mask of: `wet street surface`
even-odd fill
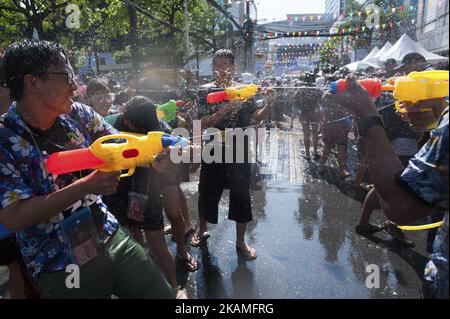
[[[386,298],[422,298],[422,276],[427,257],[425,248],[427,231],[406,232],[407,237],[415,242],[416,248],[407,248],[399,245],[386,232],[380,232],[369,238],[358,235],[354,230],[359,220],[361,205],[366,193],[363,189],[353,187],[338,178],[336,158],[332,154],[323,177],[317,173],[318,162],[306,160],[302,155],[304,149],[299,122],[295,123],[294,130],[267,132],[259,152],[259,158],[264,163],[260,169],[262,179],[260,183],[261,189],[252,191],[253,222],[248,225],[247,238],[249,244],[257,250],[258,258],[253,261],[247,261],[242,257],[238,257],[235,247],[235,223],[227,219],[229,199],[226,190],[220,202],[218,225],[208,225],[211,235],[206,246],[195,248],[188,245],[191,253],[199,260],[199,270],[187,274],[180,264],[177,270],[180,282],[185,286],[189,298]],[[182,186],[188,199],[189,208],[193,221],[197,222],[198,172],[191,176],[191,182]],[[371,272],[366,272],[367,265],[375,265],[379,268],[380,288],[366,288],[366,281]],[[348,167],[353,176],[357,163],[355,141],[351,139],[348,148]],[[0,296],[5,296],[7,275],[6,269],[0,267]],[[375,211],[372,222],[381,223],[385,220],[381,211]],[[175,246],[168,235],[167,240],[174,255]]]
[[[252,191],[253,222],[249,224],[247,235],[248,243],[257,250],[258,258],[254,261],[247,261],[237,255],[235,247],[235,223],[227,219],[228,209],[228,192],[224,192],[220,205],[218,225],[208,225],[211,236],[204,248],[191,248],[191,253],[199,259],[199,270],[189,274],[186,286],[189,298],[422,298],[422,276],[426,260],[426,231],[405,233],[416,244],[416,248],[408,248],[398,245],[388,233],[382,232],[368,238],[357,235],[354,229],[359,220],[361,205],[366,193],[363,189],[353,187],[338,178],[336,157],[332,156],[329,160],[323,177],[317,173],[318,162],[308,161],[302,156],[303,144],[300,127],[297,122],[294,129],[267,134],[260,157],[265,164],[261,169],[264,178],[261,190]],[[193,219],[197,219],[197,182],[184,184]],[[378,265],[380,273],[380,288],[366,288],[366,280],[371,273],[366,271],[366,267],[371,264]],[[350,139],[348,167],[353,176],[357,165],[356,152],[354,148],[356,141]],[[384,223],[384,215],[378,210],[373,214],[372,222]],[[172,242],[172,253],[175,248]]]

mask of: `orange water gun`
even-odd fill
[[[179,146],[184,147],[189,145],[189,141],[182,138],[174,136],[161,132],[150,132],[146,135],[126,133],[104,136],[98,139],[88,148],[59,152],[51,154],[47,160],[47,168],[50,173],[57,174],[65,174],[87,169],[98,170],[106,172],[129,170],[119,177],[133,176],[136,166],[148,166],[153,162],[157,154],[161,153],[164,149],[170,146]],[[116,143],[103,143],[112,140],[123,140],[126,142]]]
[[[258,85],[254,84],[249,85],[240,87],[232,87],[228,88],[223,91],[216,92],[208,94],[207,99],[208,104],[213,104],[222,102],[230,100],[239,101],[243,101],[253,97],[257,92],[258,94],[259,89]]]
[[[388,85],[382,85],[381,80],[377,79],[364,79],[359,81],[359,84],[367,90],[373,98],[379,97],[383,91],[393,91],[393,96],[396,100],[396,107],[399,112],[405,113],[406,111],[402,106],[403,102],[417,103],[418,101],[448,97],[449,95],[449,71],[433,70],[434,71],[413,72],[406,76],[391,78]],[[339,80],[330,84],[330,93],[336,93],[344,91],[348,88],[347,80]],[[430,109],[425,109],[421,111],[430,111]]]

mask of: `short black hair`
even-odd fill
[[[68,63],[68,57],[63,47],[58,43],[47,41],[40,41],[25,39],[8,46],[4,56],[4,73],[6,84],[10,90],[10,97],[14,100],[19,100],[23,97],[24,83],[24,76],[27,74],[35,74],[44,79],[46,79],[46,75],[41,73],[46,72],[51,65],[56,65],[63,62]]]
[[[233,65],[235,62],[235,56],[231,50],[225,49],[220,49],[214,53],[213,60],[213,62],[220,58],[227,58]]]
[[[387,59],[384,64],[387,65],[385,64],[389,64],[396,65],[397,64],[396,60],[392,58],[388,59]]]
[[[425,62],[426,62],[426,60],[424,56],[419,53],[415,52],[412,52],[405,55],[402,60],[402,64],[407,64],[418,61]]]
[[[133,98],[125,105],[123,115],[122,114],[123,119],[127,120],[139,128],[139,133],[145,134],[150,131],[160,131],[161,129],[157,115],[156,111],[156,107],[154,103],[148,98],[143,96],[137,96]]]

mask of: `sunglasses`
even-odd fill
[[[73,71],[69,71],[65,72],[38,72],[34,74],[62,74],[66,75],[66,78],[68,85],[72,85],[76,83],[75,79],[75,75],[74,75]]]

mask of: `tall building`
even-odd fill
[[[269,43],[262,47],[260,42],[258,48],[265,56],[266,61],[273,62],[273,75],[280,75],[284,73],[295,72],[301,70],[312,70],[319,59],[319,51],[327,37],[299,36],[305,32],[309,33],[312,31],[322,33],[329,32],[334,21],[332,16],[322,13],[309,13],[307,14],[287,14],[287,20],[268,23],[257,26],[257,30],[264,34],[270,33],[277,38],[265,41]]]
[[[345,0],[326,0],[325,3],[325,14],[330,15],[335,20],[344,12]]]
[[[438,54],[448,56],[449,48],[449,0],[419,0],[416,33],[418,43],[428,50]]]

